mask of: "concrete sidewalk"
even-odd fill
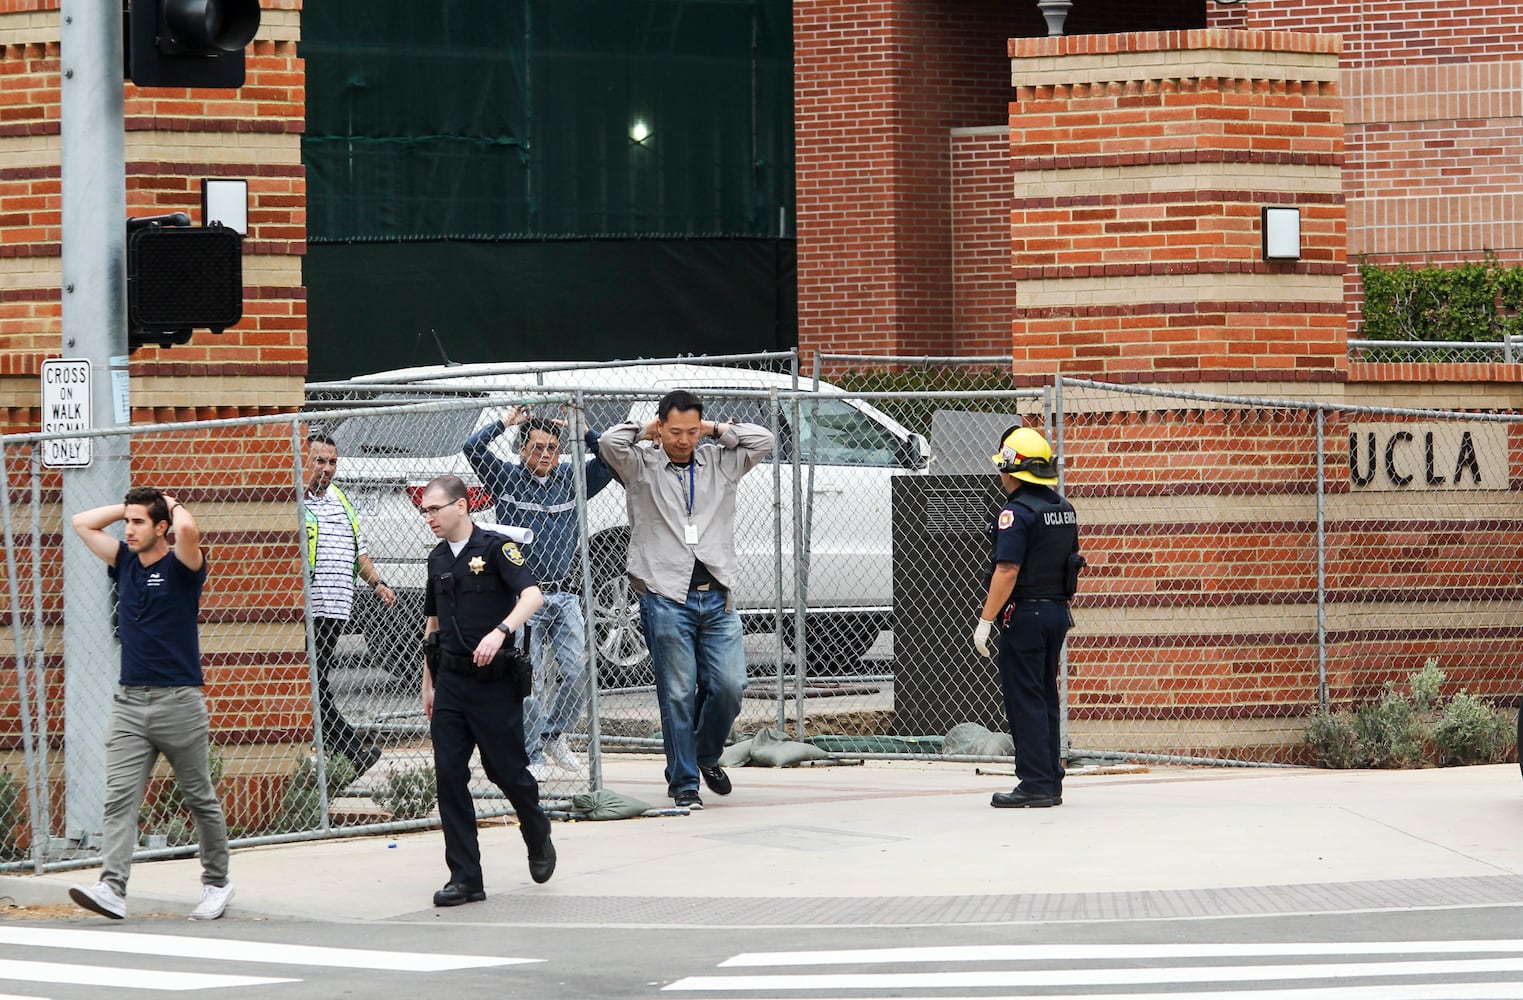
[[[276,915],[325,920],[427,919],[515,923],[640,924],[979,922],[1037,917],[1176,913],[1281,912],[1362,907],[1523,903],[1523,784],[1516,765],[1401,771],[1347,771],[1154,767],[1144,772],[1069,776],[1063,807],[1041,810],[995,810],[988,796],[1013,784],[1008,768],[967,764],[870,761],[860,766],[731,770],[736,790],[726,799],[704,792],[708,808],[689,816],[554,825],[560,867],[546,886],[530,882],[516,825],[482,828],[488,901],[435,912],[430,895],[447,879],[438,831],[237,850],[231,868],[239,893],[228,916]],[[192,859],[139,864],[132,873],[130,905],[138,912],[187,912],[198,890],[199,863]],[[660,757],[616,755],[605,760],[608,787],[666,807]],[[0,880],[0,893],[29,903],[65,902],[67,885],[94,880],[97,868]]]

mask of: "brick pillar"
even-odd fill
[[[1010,95],[1005,43],[1011,36],[1036,33],[1042,22],[1034,4],[1004,0],[965,0],[950,6],[938,0],[815,0],[794,5],[795,122],[799,335],[800,349],[853,353],[949,353],[953,347],[952,211],[950,130],[954,127],[1003,123]]]
[[[1055,371],[1133,381],[1342,380],[1347,372],[1344,291],[1346,224],[1342,190],[1343,110],[1338,88],[1338,36],[1207,29],[1010,41],[1015,99],[1010,106],[1015,194],[1011,233],[1018,305],[1012,331],[1016,373],[1034,384]],[[1302,259],[1284,262],[1262,260],[1260,212],[1265,205],[1301,209]]]

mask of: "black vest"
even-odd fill
[[[1074,509],[1068,501],[1055,493],[1040,494],[1022,488],[1010,500],[1035,513],[1035,523],[1028,535],[1026,556],[1022,561],[1012,594],[1012,601],[1036,599],[1067,600],[1066,583],[1069,555],[1077,549],[1077,522]]]
[[[443,651],[459,656],[469,656],[483,637],[506,618],[516,603],[516,595],[502,578],[498,561],[504,558],[499,551],[505,539],[501,536],[476,527],[458,556],[452,556],[447,542],[440,542],[428,556],[428,585],[434,588],[436,607],[440,621],[440,644]],[[479,559],[480,572],[471,572],[471,559]]]

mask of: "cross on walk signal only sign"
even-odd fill
[[[46,434],[91,430],[91,367],[88,359],[48,359],[42,363],[42,431]],[[92,458],[92,438],[56,438],[41,441],[43,466],[51,468],[78,468],[90,466]]]

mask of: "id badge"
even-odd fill
[[[691,545],[697,545],[699,540],[696,525],[689,523],[685,529],[685,543]]]

